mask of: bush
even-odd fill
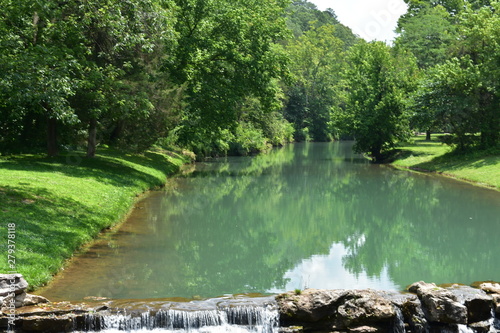
[[[251,123],[240,123],[236,128],[234,140],[231,144],[231,152],[235,154],[244,155],[265,151],[269,149],[271,145],[267,139],[264,135],[262,130],[258,129]]]

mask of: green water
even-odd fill
[[[416,281],[469,284],[475,281],[500,280],[499,252],[500,248],[500,193],[435,176],[414,174],[368,163],[351,152],[352,143],[315,143],[291,145],[262,156],[219,159],[206,163],[200,163],[169,183],[164,191],[153,193],[139,203],[128,220],[118,231],[107,234],[85,253],[77,258],[42,294],[53,300],[77,300],[89,295],[116,298],[143,298],[176,297],[201,298],[240,293],[271,293],[304,288],[364,288],[399,290]]]

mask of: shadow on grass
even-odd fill
[[[436,157],[429,161],[418,164],[413,167],[417,168],[431,170],[435,170],[441,168],[445,168],[449,171],[457,170],[467,168],[479,169],[479,168],[497,165],[500,160],[500,156],[493,156],[486,152],[479,151],[471,152],[465,152],[453,151]]]
[[[120,209],[112,210],[86,206],[74,200],[58,196],[45,189],[26,189],[19,186],[1,186],[0,191],[0,217],[5,224],[15,223],[15,234],[16,256],[19,273],[25,274],[32,289],[47,282],[51,274],[56,273],[67,258],[71,257],[74,251],[97,235],[101,230],[115,222]],[[7,245],[4,241],[0,246],[0,250],[7,252]],[[30,272],[26,274],[22,269],[23,266],[30,267]],[[0,267],[2,271],[7,267],[2,267],[5,262]]]
[[[86,158],[83,154],[73,153],[53,158],[29,155],[23,156],[15,156],[3,161],[0,165],[0,169],[39,172],[58,172],[71,177],[93,179],[111,185],[120,187],[137,186],[144,187],[146,184],[154,186],[162,186],[164,179],[156,177],[146,172],[140,171],[128,165],[124,164],[121,160],[145,167],[154,169],[162,172],[164,176],[174,173],[178,170],[178,166],[168,160],[166,156],[161,154],[149,152],[139,155],[125,154],[120,152],[109,150],[103,150],[99,155],[94,158]]]

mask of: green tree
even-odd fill
[[[384,153],[395,146],[397,141],[407,139],[409,132],[408,115],[406,105],[407,93],[412,90],[412,83],[417,73],[415,59],[408,53],[397,53],[382,42],[359,43],[351,49],[348,59],[348,68],[346,72],[346,82],[347,98],[345,107],[337,115],[337,122],[344,131],[354,136],[356,140],[354,148],[357,152],[369,152],[374,162],[382,162],[385,158]]]
[[[178,45],[172,57],[167,60],[167,67],[174,82],[185,87],[184,96],[185,106],[184,117],[179,129],[179,140],[184,144],[190,145],[193,149],[216,142],[219,135],[226,129],[234,129],[238,122],[243,104],[248,97],[258,98],[264,110],[274,111],[281,104],[277,99],[280,91],[274,80],[284,75],[286,58],[275,43],[285,37],[286,33],[285,19],[282,15],[287,2],[283,0],[263,1],[241,0],[237,1],[193,0],[178,0],[178,18],[175,29],[179,35]]]
[[[415,56],[418,64],[420,68],[425,69],[444,62],[449,56],[450,49],[453,42],[457,37],[456,27],[453,23],[450,15],[445,8],[439,5],[435,7],[424,7],[418,14],[407,19],[400,23],[399,31],[400,35],[396,41],[396,45],[410,50]]]
[[[339,102],[339,90],[344,61],[344,42],[335,36],[336,25],[324,25],[317,28],[312,28],[299,38],[289,44],[287,48],[291,58],[291,71],[294,78],[293,83],[287,88],[288,102],[284,112],[286,119],[295,125],[296,137],[299,141],[306,139],[304,130],[310,134],[312,139],[316,141],[327,141],[333,139],[332,112]]]

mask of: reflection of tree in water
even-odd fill
[[[287,282],[282,276],[305,258],[318,254],[328,254],[332,243],[341,242],[350,253],[343,259],[344,267],[354,274],[365,273],[372,277],[379,277],[386,268],[391,278],[401,287],[420,279],[436,282],[469,282],[483,278],[481,271],[493,278],[500,276],[500,271],[493,263],[495,244],[491,234],[498,234],[499,226],[494,223],[499,213],[497,196],[486,202],[483,195],[485,191],[468,188],[464,191],[455,190],[453,183],[446,185],[432,177],[419,177],[380,166],[369,165],[349,154],[347,144],[312,144],[290,147],[253,158],[230,159],[222,163],[209,163],[189,177],[178,179],[177,187],[165,196],[160,212],[151,213],[149,225],[154,224],[157,241],[161,246],[158,251],[165,251],[164,243],[169,242],[169,253],[158,259],[162,266],[175,267],[164,278],[168,285],[163,293],[172,296],[215,296],[225,293],[262,291],[283,288]]]
[[[374,177],[357,176],[363,183],[363,190],[359,191],[360,201],[364,203],[356,226],[357,232],[364,238],[359,242],[344,243],[350,251],[350,255],[344,258],[344,266],[354,273],[365,272],[371,276],[379,276],[384,267],[387,267],[391,277],[401,288],[418,279],[440,283],[451,282],[470,283],[477,280],[493,279],[500,276],[500,270],[495,263],[494,251],[496,242],[492,234],[498,234],[500,227],[495,221],[500,214],[498,199],[488,195],[488,191],[471,187],[463,188],[463,184],[450,182],[438,180],[433,177],[410,177],[405,173],[387,169],[382,171],[382,180]]]

